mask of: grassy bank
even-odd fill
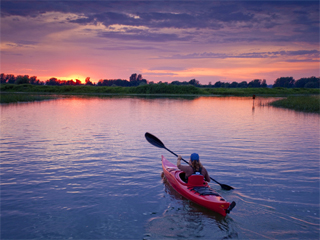
[[[230,96],[230,95],[235,96],[250,96],[254,95],[259,96],[280,96],[301,95],[307,95],[311,94],[316,95],[320,94],[320,93],[319,89],[303,88],[207,88],[202,90],[208,94]]]
[[[23,94],[9,93],[2,93],[0,96],[0,103],[10,103],[25,102],[38,101],[50,99],[56,98],[54,97],[49,95],[45,96],[41,95]]]
[[[56,98],[58,94],[71,95],[75,94],[80,95],[103,95],[107,94],[116,95],[128,95],[132,94],[143,95],[149,95],[166,94],[184,96],[192,95],[191,96],[203,95],[208,96],[212,95],[229,96],[251,96],[254,94],[257,96],[283,96],[288,97],[271,103],[272,106],[293,109],[299,111],[320,113],[320,94],[319,89],[297,88],[200,88],[193,86],[182,86],[161,84],[145,85],[134,87],[80,86],[49,86],[25,84],[18,85],[16,84],[1,84],[0,89],[1,93],[0,98],[0,103],[9,103],[20,102],[37,101]]]
[[[319,95],[319,89],[303,88],[201,88],[190,85],[186,86],[182,86],[161,84],[144,85],[136,87],[127,87],[87,86],[83,85],[77,86],[49,86],[39,85],[23,84],[19,85],[15,84],[0,84],[0,92],[22,92],[43,93],[66,94],[118,94],[122,95],[133,94],[173,94],[184,95],[182,94],[191,95],[189,94],[198,95],[211,95],[234,96],[251,96],[254,94],[258,96],[283,96],[307,94]]]
[[[276,107],[279,107],[291,109],[298,111],[317,113],[319,113],[320,115],[320,96],[289,96],[288,98],[275,101],[269,104]]]

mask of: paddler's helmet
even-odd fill
[[[196,153],[192,153],[190,157],[190,158],[192,162],[195,161],[199,161],[199,155]]]

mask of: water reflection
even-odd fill
[[[148,236],[152,238],[160,238],[175,237],[191,239],[197,238],[212,239],[224,239],[237,238],[238,234],[234,228],[235,224],[231,216],[224,217],[219,214],[202,207],[186,199],[174,190],[162,174],[162,178],[165,192],[165,198],[167,198],[168,205],[161,216],[154,217],[148,220],[147,231],[149,235],[143,239],[148,239]]]
[[[106,97],[72,97],[62,99],[0,106],[1,142],[0,156],[1,162],[1,239],[37,238],[112,239],[131,238],[138,239],[142,237],[155,238],[177,237],[211,239],[234,238],[246,239],[251,238],[299,238],[318,239],[319,232],[319,115],[302,113],[263,105],[273,99],[256,98],[254,113],[252,113],[252,97],[197,97],[193,99],[172,98]],[[163,140],[167,147],[186,158],[193,152],[197,151],[211,176],[221,182],[235,187],[235,191],[223,191],[214,183],[209,184],[227,200],[235,200],[238,206],[224,219],[183,198],[161,181],[161,153],[174,162],[176,158],[165,151],[151,146],[144,138],[144,132],[151,132]]]

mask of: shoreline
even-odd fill
[[[7,95],[5,94],[26,95],[51,96],[98,96],[96,97],[103,96],[117,96],[124,97],[128,96],[153,97],[248,97],[252,98],[253,94],[249,93],[241,94],[233,94],[233,92],[215,93],[209,94],[205,94],[179,93],[115,93],[93,92],[38,92],[20,91],[14,92],[16,91],[0,91],[0,96]],[[320,96],[320,94],[310,93],[256,93],[254,97],[263,97],[267,98],[270,97],[284,97],[313,96]]]
[[[34,86],[25,84],[23,85],[0,85],[0,105],[13,103],[38,101],[56,99],[75,96],[92,97],[130,97],[153,98],[177,98],[194,99],[200,97],[253,97],[253,96],[266,98],[273,97],[283,97],[284,99],[277,100],[268,104],[271,106],[284,108],[302,112],[320,113],[319,107],[320,105],[320,93],[319,89],[294,88],[276,88],[272,89],[268,88],[205,88],[197,88],[190,86],[187,88],[166,87],[162,88],[160,92],[154,92],[140,91],[147,89],[144,87],[104,87],[74,86]],[[185,92],[185,90],[191,90],[191,92]],[[173,92],[172,90],[178,90]]]
[[[164,84],[143,85],[135,87],[126,87],[88,86],[84,85],[76,86],[68,85],[62,86],[42,85],[20,84],[0,84],[0,93],[19,93],[42,94],[42,95],[49,94],[86,95],[146,95],[154,96],[157,95],[165,95],[174,96],[178,95],[193,96],[254,96],[252,95],[261,96],[275,96],[308,95],[320,95],[320,88],[240,88],[208,88],[196,87],[191,85],[185,86],[168,85]]]

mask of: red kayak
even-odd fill
[[[164,174],[171,186],[179,193],[186,198],[196,203],[220,214],[224,216],[232,210],[235,205],[234,201],[231,204],[222,197],[217,193],[211,189],[207,182],[204,179],[202,175],[191,175],[188,179],[188,183],[184,182],[185,177],[185,173],[177,168],[177,166],[168,161],[163,155],[162,158],[162,166]]]

